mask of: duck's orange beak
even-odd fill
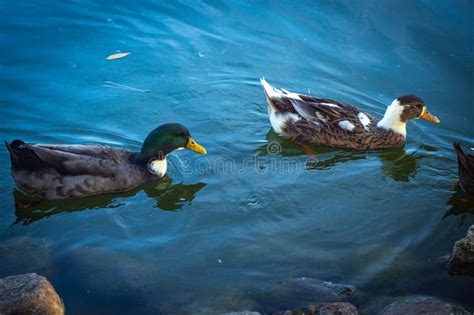
[[[440,120],[435,116],[431,115],[427,109],[425,107],[425,110],[421,116],[419,117],[421,118],[434,123],[440,123]]]
[[[207,153],[206,149],[202,146],[198,144],[195,140],[190,137],[189,136],[188,142],[186,146],[186,148],[187,148],[195,152],[206,155]]]

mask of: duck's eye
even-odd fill
[[[423,107],[418,104],[411,104],[407,106],[409,107],[407,108],[414,110],[418,110],[422,108],[420,107]]]

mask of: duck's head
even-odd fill
[[[200,145],[191,137],[190,133],[186,127],[177,123],[168,123],[160,126],[149,133],[142,146],[140,154],[141,160],[148,161],[152,159],[164,160],[168,154],[175,150],[185,149],[185,148],[201,154],[207,154],[205,148]]]
[[[422,99],[414,95],[405,95],[397,98],[388,107],[382,120],[378,123],[378,127],[384,128],[406,136],[406,123],[411,120],[420,118],[435,123],[439,123],[440,121],[437,117],[430,114]]]

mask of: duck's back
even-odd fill
[[[15,140],[11,144],[6,143],[12,162],[12,175],[17,186],[26,193],[37,195],[45,199],[63,199],[84,197],[104,193],[109,193],[123,191],[133,188],[147,180],[150,175],[144,166],[138,164],[130,163],[130,157],[134,152],[102,145],[55,145],[29,144],[19,140]]]

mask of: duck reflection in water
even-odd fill
[[[156,201],[156,207],[162,210],[169,211],[175,211],[192,202],[196,195],[206,184],[201,182],[194,184],[173,184],[172,180],[167,176],[159,180],[147,183],[133,190],[127,192],[110,194],[105,194],[77,199],[63,200],[39,200],[16,189],[14,189],[13,193],[15,201],[15,208],[16,220],[13,224],[22,223],[26,225],[45,218],[64,213],[107,208],[117,208],[123,205],[122,200],[129,198],[134,196],[143,190],[148,197]]]
[[[405,148],[394,148],[377,151],[357,151],[345,149],[340,149],[321,146],[302,146],[290,140],[282,138],[271,130],[266,135],[267,144],[263,145],[257,150],[257,154],[264,156],[276,155],[270,146],[279,146],[278,154],[287,157],[294,157],[307,155],[309,159],[306,165],[306,169],[311,170],[325,170],[330,169],[338,164],[350,161],[361,160],[366,158],[370,154],[378,156],[381,162],[381,171],[396,181],[401,181],[408,182],[410,178],[415,175],[419,167],[418,160],[423,157],[416,151],[412,153],[406,153]],[[332,154],[332,157],[323,159],[318,158],[322,155]],[[432,150],[430,146],[423,149]],[[308,148],[312,151],[308,153]]]
[[[474,215],[474,195],[472,195],[463,191],[462,188],[457,185],[456,184],[455,191],[452,196],[451,196],[446,204],[452,207],[443,215],[442,220],[450,216],[460,216],[459,226],[464,225],[465,220],[468,215]]]

